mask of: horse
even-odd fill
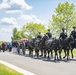
[[[44,52],[44,58],[46,58],[46,54],[47,48],[46,43],[45,45],[46,42],[49,38],[47,34],[45,34],[42,38],[42,40],[40,42],[42,52]],[[43,56],[43,53],[42,54]]]
[[[55,53],[55,57],[54,60],[62,60],[61,54],[63,47],[63,40],[59,38],[58,39],[55,38],[54,42],[53,40],[53,48]],[[59,57],[58,55],[59,52]]]
[[[35,45],[35,53],[38,58],[39,56],[39,50],[41,49],[40,46],[40,40],[42,39],[36,38],[34,43]]]
[[[53,51],[52,53],[53,49],[53,45],[52,47],[54,39],[55,38],[51,38],[47,40],[46,40],[45,44],[47,52],[48,52],[48,57],[49,59],[50,50],[51,52],[51,57],[53,57]]]
[[[25,49],[26,47],[29,51],[29,56],[33,56],[33,51],[35,47],[34,41],[36,40],[34,39],[32,39],[28,41],[25,43]]]
[[[71,45],[73,42],[73,38],[71,36],[63,40],[62,49],[64,49],[65,56],[63,57],[64,59],[67,55],[67,59],[68,61],[69,54],[69,50],[71,50],[72,46]]]
[[[53,51],[52,53],[53,49],[55,53],[55,57],[54,60],[56,60],[56,56],[58,60],[58,56],[57,52],[59,49],[60,59],[61,57],[61,48],[62,50],[61,45],[62,41],[60,39],[52,38],[48,39],[50,38],[46,35],[48,34],[44,35],[43,39],[42,37],[41,45],[44,52],[44,58],[46,58],[46,55],[48,51],[48,57],[49,59],[50,50],[51,52],[51,57],[53,57]]]
[[[73,49],[76,48],[76,39],[73,38],[73,42],[71,44],[71,48],[72,46],[71,51],[72,59],[74,57],[73,54]]]

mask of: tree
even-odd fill
[[[12,41],[15,40],[17,40],[16,36],[17,30],[18,32],[17,28],[13,28],[13,36],[11,37]]]
[[[74,4],[69,4],[68,2],[63,3],[62,5],[61,3],[58,4],[58,7],[55,9],[55,13],[52,15],[52,21],[51,20],[49,25],[55,34],[59,34],[61,30],[64,27],[66,29],[66,33],[68,33],[69,34],[70,33],[70,30],[71,28],[76,25],[76,12],[75,12],[75,7]],[[54,35],[57,36],[57,35]],[[56,30],[54,31],[54,30]],[[55,31],[56,31],[56,32]]]
[[[23,31],[26,37],[30,39],[36,37],[37,37],[39,31],[40,32],[43,34],[46,32],[46,29],[44,25],[31,22],[32,23],[27,23],[27,24],[23,26],[21,30]]]
[[[25,38],[24,32],[20,30],[19,32],[17,28],[14,28],[13,31],[13,36],[11,37],[13,42],[15,40],[20,40],[21,38]]]

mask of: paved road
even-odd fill
[[[4,52],[0,52],[0,60],[2,60],[12,64],[19,67],[29,71],[38,75],[76,75],[76,60],[71,60],[67,62],[63,61],[57,62],[55,62],[52,60],[49,61],[44,59],[35,59],[30,57],[18,55],[12,53],[6,52],[2,53]]]

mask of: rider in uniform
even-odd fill
[[[49,38],[52,38],[52,35],[49,28],[48,31],[46,34],[47,34]]]
[[[76,38],[76,27],[74,25],[73,30],[71,33],[72,36],[75,40]]]
[[[39,32],[37,38],[40,39],[42,38],[41,33],[42,32]]]
[[[65,30],[66,29],[62,28],[62,32],[60,34],[59,38],[63,40],[65,40],[67,37],[67,33],[66,35]]]

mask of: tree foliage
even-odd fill
[[[71,30],[72,27],[75,26],[76,26],[76,13],[74,4],[70,4],[67,2],[61,4],[60,2],[58,5],[56,9],[55,8],[55,12],[52,16],[52,19],[49,23],[48,29],[49,28],[50,28],[53,35],[53,36],[57,37],[61,31],[62,28],[64,27],[65,28],[67,33],[69,34]],[[42,24],[35,23],[31,22],[32,23],[27,23],[22,27],[20,31],[19,32],[17,28],[15,28],[13,29],[13,33],[12,40],[18,40],[22,38],[26,38],[30,39],[36,37],[37,37],[39,31],[40,33],[41,31],[42,35],[46,33],[47,30],[45,26]]]
[[[13,31],[13,35],[12,40],[20,40],[22,38],[28,38],[29,39],[37,37],[39,31],[40,33],[41,31],[42,35],[46,32],[46,29],[44,25],[43,24],[33,23],[28,23],[22,27],[21,30],[18,31],[17,28],[14,28]]]
[[[62,28],[64,27],[65,28],[67,33],[69,33],[71,28],[76,25],[76,15],[75,8],[74,4],[70,4],[67,2],[66,2],[62,4],[60,3],[59,2],[57,9],[56,7],[55,12],[52,16],[52,21],[50,21],[50,24],[49,24],[54,33],[54,34],[59,34]],[[54,32],[54,30],[55,30],[55,31]],[[56,36],[57,36],[58,35],[56,35]]]
[[[16,29],[18,28],[13,28],[13,34],[11,38],[13,40],[17,40],[16,34],[18,30]]]
[[[46,32],[46,29],[44,25],[42,24],[34,23],[30,22],[32,23],[28,23],[22,27],[22,31],[25,33],[26,37],[30,39],[36,37],[37,37],[39,31],[40,32],[43,34]]]

